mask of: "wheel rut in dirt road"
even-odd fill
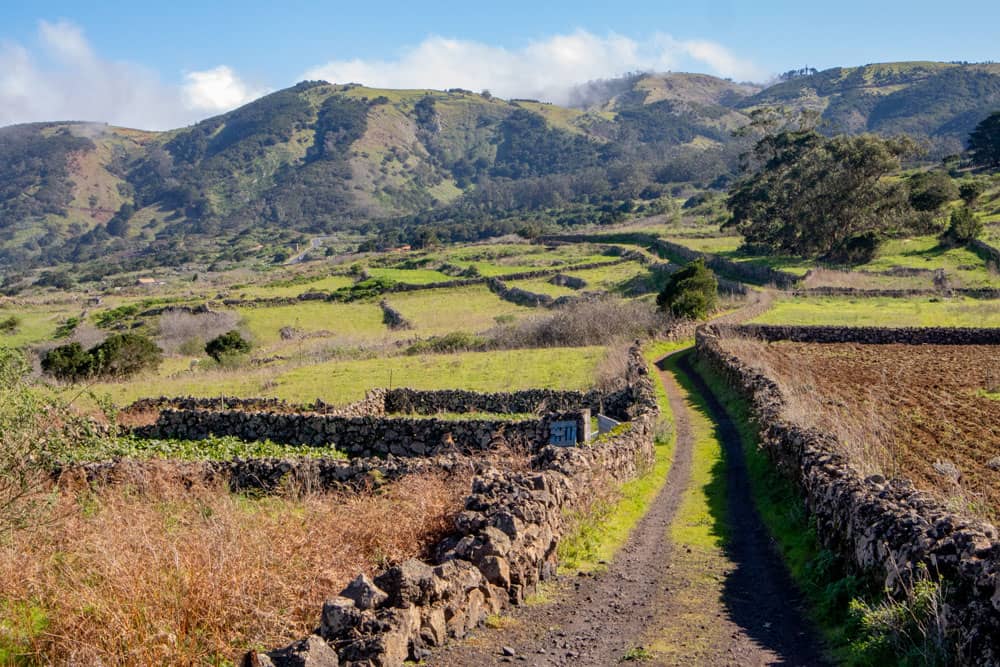
[[[497,628],[480,630],[473,638],[445,647],[428,658],[425,664],[449,667],[516,663],[543,666],[604,667],[618,664],[628,654],[649,659],[646,664],[762,664],[811,665],[823,664],[814,637],[807,630],[794,602],[795,591],[779,559],[769,547],[767,535],[750,502],[745,467],[726,478],[732,489],[726,498],[738,505],[731,508],[731,547],[715,550],[717,576],[706,576],[705,561],[681,545],[672,544],[671,527],[688,495],[703,491],[691,483],[695,438],[692,420],[698,418],[687,405],[686,393],[662,359],[658,366],[674,415],[676,442],[666,483],[606,570],[585,576],[562,577],[550,601],[514,609],[509,623]],[[681,646],[695,635],[699,650],[682,654],[637,651],[639,647],[668,643]],[[739,436],[730,421],[727,429],[720,424],[720,434],[736,438],[726,448],[726,461],[743,465]],[[697,604],[685,606],[675,598],[696,591]],[[690,370],[685,352],[675,365],[686,376]],[[755,562],[760,558],[770,559],[769,566]]]

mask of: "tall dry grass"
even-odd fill
[[[146,480],[138,486],[62,489],[48,521],[0,535],[0,664],[113,665],[163,665],[222,664],[249,647],[275,647],[313,630],[321,604],[360,571],[371,572],[385,563],[415,556],[447,531],[469,488],[468,474],[455,475],[431,474],[407,477],[376,492],[248,499],[215,487],[185,489],[170,480]]]
[[[850,389],[830,383],[823,383],[807,363],[773,351],[773,344],[756,339],[733,335],[724,335],[721,341],[724,348],[778,383],[786,401],[782,416],[790,422],[817,429],[835,435],[856,468],[864,475],[878,474],[893,476],[900,472],[899,453],[891,425],[880,408],[880,397],[891,391],[898,377],[886,370],[879,381],[862,388]]]

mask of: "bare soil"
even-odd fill
[[[789,416],[835,431],[862,470],[906,478],[945,501],[995,521],[1000,515],[1000,349],[994,346],[883,345],[774,343],[726,341],[739,354],[749,357],[782,384],[798,412]]]

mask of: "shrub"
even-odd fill
[[[233,329],[236,325],[238,318],[233,312],[203,312],[193,313],[177,309],[171,309],[163,313],[159,319],[157,343],[168,353],[180,352],[196,355],[202,353],[206,342]]]
[[[974,204],[986,189],[986,184],[980,180],[973,180],[962,183],[959,187],[959,195],[966,205],[970,205]]]
[[[983,224],[975,215],[970,207],[964,206],[953,211],[951,215],[949,227],[945,234],[947,238],[955,242],[965,244],[979,237],[983,230]]]
[[[413,355],[431,353],[450,353],[464,351],[482,350],[486,348],[488,341],[484,338],[465,332],[452,332],[447,334],[416,342],[406,349],[406,355]]]
[[[11,335],[16,334],[21,323],[21,319],[17,315],[12,315],[8,317],[0,320],[0,334]]]
[[[626,301],[611,297],[600,299],[576,302],[564,307],[555,309],[544,314],[525,318],[511,325],[502,325],[489,332],[493,347],[507,349],[515,349],[539,347],[567,347],[597,345],[604,345],[623,340],[629,340],[653,335],[669,326],[671,319],[648,304],[638,301]]]
[[[128,319],[135,317],[139,312],[139,306],[135,304],[127,304],[97,314],[95,317],[95,322],[99,327],[106,328],[123,322]]]
[[[910,202],[915,210],[929,212],[937,211],[946,203],[959,197],[960,193],[953,180],[946,172],[941,171],[920,172],[910,178]]]
[[[100,376],[125,378],[145,369],[158,367],[162,359],[162,352],[154,342],[144,335],[133,333],[124,333],[111,335],[104,341],[90,350],[90,355],[94,358],[95,374]]]
[[[674,316],[695,319],[701,319],[707,316],[709,312],[715,308],[717,301],[718,282],[714,274],[705,264],[704,259],[699,258],[671,276],[662,292],[657,296],[657,304],[662,310],[671,312]]]
[[[211,340],[205,347],[205,352],[218,362],[222,362],[225,358],[231,358],[249,352],[251,348],[251,343],[244,338],[237,330],[231,330]]]
[[[41,359],[41,367],[44,372],[61,380],[76,381],[88,377],[93,373],[94,361],[91,355],[84,349],[80,343],[75,342],[57,347],[47,352]]]
[[[90,377],[112,377],[125,378],[145,369],[157,367],[162,359],[161,351],[150,339],[142,335],[133,333],[111,335],[99,344],[86,351],[78,341],[54,348],[46,353],[41,360],[42,371],[61,380],[76,381]]]
[[[60,339],[67,338],[74,333],[80,323],[80,319],[77,317],[69,317],[58,325],[54,334],[54,339]]]
[[[40,524],[47,518],[43,512],[51,500],[49,477],[51,466],[60,459],[69,444],[87,445],[95,438],[91,421],[73,415],[65,406],[49,395],[32,390],[26,378],[31,367],[20,352],[9,348],[0,348],[0,428],[0,534],[7,534],[9,530],[23,528],[29,523]],[[0,631],[0,656],[6,638]]]

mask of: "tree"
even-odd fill
[[[955,242],[962,244],[966,244],[979,237],[983,230],[983,222],[977,218],[970,207],[964,206],[953,211],[951,215],[949,228],[945,233],[945,237]]]
[[[959,197],[959,190],[950,176],[942,171],[929,171],[916,174],[909,178],[910,192],[910,203],[915,210],[926,212],[936,212],[945,204]]]
[[[101,343],[86,351],[77,341],[54,348],[45,354],[41,361],[43,371],[61,380],[76,381],[91,377],[106,377],[125,378],[147,368],[155,368],[162,360],[162,352],[148,337],[134,333],[124,333],[111,335]]]
[[[732,217],[723,227],[734,227],[750,245],[762,246],[776,252],[847,262],[862,261],[867,258],[858,249],[876,248],[884,234],[925,222],[910,205],[906,184],[884,178],[900,168],[901,158],[916,152],[916,144],[908,139],[884,139],[871,135],[824,137],[811,128],[766,134],[756,144],[744,169],[746,173],[731,188],[727,202]]]
[[[145,369],[157,367],[162,360],[162,351],[154,342],[144,335],[133,333],[122,333],[112,335],[90,350],[89,354],[94,358],[94,371],[96,375],[108,377],[125,378]]]
[[[69,344],[56,347],[46,353],[41,360],[42,371],[60,380],[75,381],[91,376],[94,367],[93,358],[77,341]]]
[[[705,264],[704,259],[698,258],[671,276],[663,290],[657,297],[657,304],[661,310],[668,311],[679,318],[702,319],[715,308],[717,301],[718,282],[713,272]]]
[[[964,203],[968,206],[974,204],[986,189],[986,185],[983,181],[977,180],[963,182],[959,187],[959,194]]]
[[[993,169],[1000,168],[1000,111],[996,111],[979,123],[969,136],[968,147],[972,154],[972,160],[974,164],[981,167]]]
[[[226,358],[231,358],[249,352],[251,348],[251,343],[244,338],[237,330],[231,330],[208,342],[205,347],[205,352],[219,363]]]

